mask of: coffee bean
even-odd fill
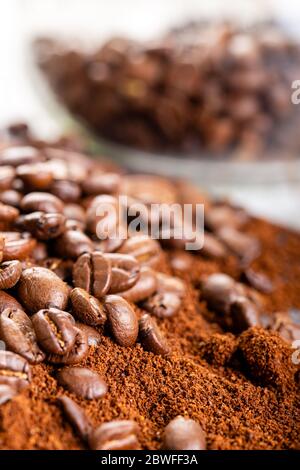
[[[43,260],[39,263],[40,266],[49,269],[55,273],[61,280],[68,281],[72,278],[72,272],[73,264],[72,260],[66,260],[58,258],[52,258],[50,257]]]
[[[263,293],[268,294],[272,292],[273,290],[273,284],[269,278],[265,275],[263,273],[257,272],[250,268],[249,268],[242,272],[242,280],[245,280],[250,286],[259,291]]]
[[[57,376],[58,383],[66,389],[78,396],[86,399],[90,400],[102,397],[107,393],[107,386],[104,380],[95,372],[87,368],[79,367],[69,367],[61,369],[58,373]]]
[[[21,275],[22,271],[22,266],[20,262],[21,261],[15,260],[13,261],[9,261],[5,262],[0,265],[0,289],[8,289],[13,287],[18,281]]]
[[[145,204],[151,204],[155,203],[164,204],[162,203],[172,204],[177,201],[177,194],[175,186],[171,180],[158,176],[146,175],[142,175],[127,175],[123,177],[120,192],[125,195],[130,196],[141,201]]]
[[[12,183],[15,177],[15,169],[11,166],[0,166],[0,191],[4,191],[11,188]]]
[[[159,355],[167,355],[169,352],[169,348],[166,340],[160,331],[158,326],[154,319],[149,316],[148,314],[144,314],[141,318],[139,322],[139,336],[144,349]]]
[[[237,229],[243,226],[249,219],[248,213],[242,209],[236,209],[228,205],[218,205],[209,208],[206,212],[205,219],[205,224],[211,231],[216,231],[225,226],[229,226]]]
[[[88,343],[86,335],[84,331],[79,329],[75,327],[76,334],[75,338],[75,342],[73,348],[68,353],[64,355],[56,354],[50,354],[48,357],[48,361],[53,363],[69,365],[78,363],[85,359],[88,353]]]
[[[62,213],[64,208],[63,203],[60,199],[50,193],[46,192],[32,192],[25,195],[22,200],[20,206],[22,210],[27,213],[33,212],[40,211],[48,213]]]
[[[0,384],[0,406],[5,403],[11,400],[17,394],[15,390],[11,386],[3,384]]]
[[[5,309],[10,308],[8,309],[22,310],[22,307],[20,303],[13,297],[5,292],[1,290],[0,291],[0,315]]]
[[[90,253],[93,249],[93,244],[90,238],[84,233],[78,230],[67,230],[59,237],[55,241],[55,246],[54,244],[55,251],[60,257],[67,258],[76,259],[84,253]]]
[[[71,203],[69,203],[64,205],[64,214],[67,219],[71,219],[80,222],[85,226],[86,222],[86,216],[85,212],[83,208],[77,204]]]
[[[0,203],[0,220],[1,222],[10,223],[16,220],[19,214],[19,211],[15,207],[7,205]]]
[[[121,253],[130,255],[134,257],[139,262],[141,266],[148,266],[154,268],[158,267],[161,262],[162,258],[162,252],[161,248],[159,244],[156,240],[152,239],[145,235],[138,235],[125,240],[125,241],[119,251]]]
[[[199,253],[203,256],[207,258],[217,259],[221,259],[223,258],[228,254],[224,244],[213,235],[205,231],[204,236],[204,244],[202,248],[200,249]]]
[[[277,312],[272,316],[269,327],[272,331],[276,331],[279,335],[289,343],[293,343],[295,341],[300,340],[300,326],[292,321],[286,312]]]
[[[180,416],[178,416],[170,422],[166,427],[164,432],[163,441],[163,448],[169,450],[206,450],[206,439],[205,434],[200,424],[195,421],[191,419]]]
[[[132,302],[137,303],[146,299],[155,293],[158,285],[156,273],[151,268],[145,267],[141,267],[140,274],[139,278],[135,285],[126,291],[117,293],[119,295],[128,301]]]
[[[107,293],[111,285],[112,271],[110,259],[99,252],[93,252],[89,254],[86,253],[80,256],[74,265],[73,270],[73,280],[75,286],[84,289],[98,298],[100,298]]]
[[[221,241],[236,255],[242,259],[245,264],[249,264],[253,259],[257,258],[260,254],[260,245],[259,240],[247,234],[240,232],[235,229],[231,227],[226,226],[218,230],[217,234]]]
[[[28,386],[31,380],[31,372],[30,367],[26,359],[12,352],[0,350],[0,385],[6,385],[10,387],[17,392],[19,392]]]
[[[175,271],[184,272],[189,272],[192,268],[193,258],[191,254],[184,252],[179,252],[175,254],[171,258],[170,262],[172,267]]]
[[[97,237],[103,239],[108,238],[113,238],[108,235],[117,233],[117,227],[121,222],[119,219],[119,203],[118,199],[112,196],[106,195],[95,196],[92,201],[87,210],[87,228],[90,233],[95,234],[100,236]],[[105,229],[107,236],[102,236],[104,231]]]
[[[5,343],[8,350],[18,354],[26,359],[32,364],[36,364],[44,360],[45,356],[38,346],[35,332],[32,323],[30,319],[23,310],[20,310],[11,308],[7,308],[0,314],[0,337]]]
[[[63,310],[66,308],[69,295],[69,289],[66,283],[61,280],[57,275],[48,269],[40,267],[31,267],[33,268],[28,268],[23,271],[18,285],[18,296],[24,306],[32,313],[33,313],[46,308],[53,307]]]
[[[102,340],[100,333],[94,328],[85,324],[76,322],[76,327],[83,331],[87,338],[88,346],[98,347],[101,344]]]
[[[67,419],[70,423],[76,432],[80,437],[83,441],[87,441],[90,434],[92,430],[92,426],[86,415],[81,407],[77,404],[70,398],[66,396],[60,396],[57,400],[60,404]]]
[[[1,151],[0,156],[0,165],[10,165],[16,167],[20,165],[32,163],[40,161],[43,159],[40,153],[36,148],[28,146],[18,146],[14,147],[10,147]]]
[[[47,240],[58,237],[64,231],[65,225],[65,217],[61,214],[55,213],[32,212],[32,213],[25,215],[19,217],[16,222],[16,225],[19,229],[30,232],[34,237],[40,240]]]
[[[58,197],[58,198],[66,203],[73,203],[79,200],[79,199],[81,195],[81,190],[79,185],[75,182],[67,180],[59,180],[52,183],[51,188],[51,193]]]
[[[108,259],[111,265],[111,281],[109,291],[112,294],[125,291],[129,289],[134,286],[139,278],[140,274],[140,267],[138,262],[133,256],[116,253],[104,254],[106,259]]]
[[[107,317],[102,303],[96,298],[90,295],[86,290],[80,288],[76,288],[71,291],[70,298],[75,316],[79,320],[88,325],[95,326],[103,325],[105,322]]]
[[[157,272],[156,275],[158,286],[158,292],[169,292],[176,293],[181,299],[184,295],[185,291],[185,286],[184,282],[180,279],[176,277],[167,275],[159,272]]]
[[[12,206],[18,208],[20,208],[19,207],[22,197],[21,193],[13,189],[9,189],[0,193],[0,202],[6,205]]]
[[[143,301],[142,307],[150,313],[160,318],[167,318],[172,316],[176,314],[181,307],[182,301],[178,295],[174,292],[158,292],[152,296],[144,302]]]
[[[236,332],[241,332],[253,326],[259,326],[260,324],[258,312],[256,307],[254,303],[249,300],[245,297],[240,296],[235,298],[235,299],[231,304],[230,308],[230,312],[232,319],[233,323],[233,327]]]
[[[22,165],[18,166],[16,173],[18,178],[22,180],[26,188],[30,190],[34,190],[41,191],[48,189],[53,181],[53,177],[52,173],[45,163],[34,163]]]
[[[62,311],[55,308],[51,308],[47,309],[41,310],[32,316],[32,322],[36,335],[38,341],[41,346],[47,353],[60,355],[64,355],[69,352],[70,352],[74,345],[77,331],[73,317],[67,312]]]
[[[209,308],[221,314],[228,313],[231,305],[239,294],[244,294],[237,289],[237,284],[234,279],[225,274],[217,273],[209,276],[202,284],[202,297],[207,303]]]
[[[107,313],[108,320],[112,334],[118,344],[122,346],[133,346],[136,342],[138,335],[138,320],[136,315],[134,311],[127,301],[121,297],[116,295],[109,295],[104,298],[104,306]]]
[[[89,445],[92,450],[136,450],[140,448],[138,440],[139,427],[134,421],[120,420],[115,420],[102,424],[91,432],[89,439]]]
[[[24,260],[29,257],[36,245],[36,240],[33,238],[22,238],[22,236],[18,234],[18,238],[12,239],[5,239],[5,242],[3,252],[3,260],[5,261],[20,260]]]
[[[99,174],[96,172],[89,175],[85,181],[83,181],[81,186],[83,191],[86,195],[114,194],[118,192],[120,187],[121,177],[118,173],[103,173]]]

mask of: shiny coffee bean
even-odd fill
[[[217,259],[221,259],[225,257],[228,253],[226,248],[223,243],[219,240],[213,235],[205,231],[204,236],[204,244],[199,253],[206,258]]]
[[[21,275],[22,271],[22,266],[20,262],[21,261],[15,260],[13,261],[9,261],[5,262],[0,265],[0,289],[8,289],[13,287],[18,281]]]
[[[121,297],[116,295],[109,295],[104,298],[104,306],[107,313],[108,322],[113,336],[117,343],[123,346],[133,346],[136,342],[138,335],[138,320],[134,311],[127,301]]]
[[[203,299],[207,302],[209,308],[221,314],[228,313],[231,305],[239,294],[243,294],[242,292],[240,293],[237,287],[237,284],[234,279],[229,276],[225,274],[220,273],[216,273],[209,276],[202,284],[202,290],[201,294]]]
[[[90,253],[93,249],[93,244],[91,239],[84,233],[78,230],[66,230],[62,235],[55,240],[55,245],[54,246],[56,254],[64,258],[76,259],[84,253]]]
[[[74,288],[70,294],[70,298],[72,305],[74,316],[85,324],[93,326],[99,326],[104,324],[107,318],[105,310],[102,303],[96,298],[89,294],[86,290],[79,288]]]
[[[10,308],[6,308],[0,315],[0,337],[5,343],[7,349],[18,354],[28,360],[29,363],[36,364],[42,362],[45,358],[45,356],[38,346],[35,332],[31,321],[24,311]]]
[[[177,202],[177,192],[174,183],[166,178],[158,176],[135,174],[137,175],[126,175],[122,180],[121,194],[125,194],[141,201],[146,204],[161,203],[171,204]]]
[[[135,450],[140,448],[138,440],[139,427],[134,421],[120,420],[115,420],[103,424],[92,431],[89,437],[89,445],[92,450]]]
[[[118,199],[112,196],[106,195],[95,196],[92,201],[87,210],[87,228],[90,233],[98,235],[98,238],[104,239],[107,238],[113,238],[108,235],[116,232],[116,228],[120,222],[119,217],[119,204]],[[106,232],[107,236],[103,236],[104,231]]]
[[[18,209],[12,206],[3,204],[4,203],[0,203],[0,220],[1,222],[10,223],[16,220],[19,214],[19,213]]]
[[[0,384],[0,406],[5,403],[11,400],[17,393],[14,389],[14,388],[8,385],[2,384]]]
[[[102,254],[102,253],[94,251],[94,252],[81,255],[74,264],[73,271],[73,277],[74,285],[83,289],[98,298],[100,298],[107,293],[111,286],[112,274],[111,260]]]
[[[7,189],[9,190],[2,191],[0,194],[0,202],[6,205],[12,206],[18,208],[20,208],[19,207],[22,197],[21,193],[13,189]]]
[[[76,322],[76,327],[80,329],[85,334],[87,338],[88,346],[98,347],[101,344],[102,340],[100,333],[94,328],[85,324]]]
[[[55,308],[51,308],[47,309],[41,310],[32,316],[32,322],[38,342],[45,352],[52,354],[64,355],[70,351],[74,345],[77,332],[73,317],[68,313]]]
[[[58,198],[66,203],[73,203],[79,200],[79,199],[81,195],[81,191],[80,187],[76,182],[65,180],[56,180],[51,186],[51,193],[58,197]]]
[[[228,226],[226,227],[222,227],[217,233],[219,238],[228,248],[231,251],[240,258],[241,258],[244,263],[249,264],[253,259],[257,258],[260,254],[260,245],[259,240],[247,234],[240,232],[233,228]]]
[[[259,291],[263,293],[268,294],[272,292],[274,288],[273,284],[269,278],[264,274],[256,271],[250,268],[247,268],[242,274],[242,280],[247,282],[250,286]]]
[[[135,285],[139,278],[140,274],[140,266],[137,260],[133,256],[116,253],[104,254],[106,259],[108,259],[111,265],[111,281],[109,291],[112,294],[125,291],[131,288]]]
[[[50,354],[47,359],[50,362],[58,364],[62,364],[69,365],[76,364],[80,362],[85,359],[88,353],[88,344],[86,335],[84,331],[79,329],[75,327],[76,334],[75,341],[74,345],[70,351],[64,355],[56,354]]]
[[[10,147],[1,151],[0,156],[0,165],[10,165],[16,167],[21,165],[26,164],[37,162],[43,160],[43,158],[39,151],[36,148],[28,146],[17,146],[15,147]]]
[[[58,198],[50,193],[46,192],[32,192],[25,195],[22,200],[20,206],[23,212],[29,213],[39,211],[49,213],[63,213],[64,206],[62,201]]]
[[[18,237],[14,239],[9,239],[5,240],[3,252],[3,261],[21,260],[20,261],[24,260],[30,256],[36,245],[36,240],[33,238],[22,238],[18,233]]]
[[[6,385],[12,387],[15,391],[19,392],[28,386],[31,380],[31,372],[30,367],[26,359],[12,352],[0,350],[0,385]]]
[[[107,386],[104,380],[95,372],[87,368],[83,367],[68,367],[60,370],[57,374],[57,379],[59,384],[69,391],[73,393],[79,397],[84,398],[90,400],[102,397],[107,393]]]
[[[182,302],[181,298],[174,292],[158,292],[142,303],[142,308],[146,310],[151,314],[155,315],[159,318],[167,318],[172,316],[176,314],[179,310],[181,306]]]
[[[35,163],[22,165],[18,166],[16,171],[17,177],[21,179],[27,189],[41,191],[46,190],[50,187],[53,180],[53,176],[51,171],[48,169],[47,164],[43,163]]]
[[[16,220],[16,224],[17,228],[30,232],[34,237],[40,240],[49,240],[57,237],[62,234],[65,228],[65,218],[62,214],[56,213],[33,212],[26,215],[21,216]]]
[[[65,416],[75,431],[83,441],[87,441],[90,434],[92,430],[92,426],[86,415],[81,407],[77,404],[70,398],[66,396],[60,396],[57,400],[61,406]]]
[[[121,180],[121,176],[116,173],[102,173],[100,174],[96,172],[95,173],[91,173],[81,185],[84,194],[89,195],[94,195],[96,196],[102,194],[115,194],[119,192]]]
[[[164,432],[163,441],[163,448],[167,450],[206,450],[206,439],[205,434],[200,424],[193,420],[182,416],[178,416],[170,422],[166,427]]]
[[[20,303],[13,297],[5,292],[1,290],[0,291],[0,315],[5,309],[10,308],[8,309],[22,310],[22,307]]]
[[[260,324],[258,311],[254,303],[245,297],[240,296],[235,298],[235,299],[231,304],[230,308],[230,312],[232,319],[234,331],[241,332],[253,326],[259,326]]]
[[[158,292],[170,292],[175,293],[181,298],[184,296],[185,292],[185,283],[180,279],[176,277],[167,275],[159,272],[157,272],[156,275],[158,286]]]
[[[117,295],[119,295],[128,301],[136,303],[140,302],[146,299],[152,295],[157,291],[158,283],[156,273],[151,268],[145,267],[141,267],[140,274],[139,278],[134,286],[127,290],[123,292],[118,292]]]
[[[64,214],[67,219],[75,220],[82,223],[85,227],[86,221],[86,216],[85,212],[83,208],[77,204],[71,203],[69,203],[64,205]]]
[[[148,266],[154,268],[158,267],[161,262],[162,258],[162,250],[159,243],[155,240],[145,235],[138,235],[125,240],[125,241],[119,251],[121,253],[130,255],[134,257],[139,262],[141,266]]]
[[[167,355],[169,352],[169,348],[166,340],[160,331],[156,321],[147,314],[144,314],[141,318],[139,322],[139,335],[143,348],[155,354],[162,355]]]
[[[4,191],[11,188],[12,183],[15,177],[15,169],[11,166],[0,166],[0,191]]]
[[[29,312],[33,313],[46,308],[54,307],[63,310],[66,308],[69,295],[69,286],[64,282],[53,272],[48,269],[40,267],[31,267],[33,268],[28,268],[23,271],[18,284],[18,297]]]

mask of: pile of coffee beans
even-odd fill
[[[214,24],[204,22],[190,24],[173,30],[161,38],[151,42],[132,41],[127,38],[113,38],[92,53],[86,53],[51,40],[40,39],[36,44],[37,61],[60,101],[75,115],[86,122],[99,134],[110,140],[150,151],[209,156],[232,156],[243,159],[271,156],[299,151],[300,145],[298,133],[299,114],[298,107],[291,103],[292,83],[300,74],[300,45],[274,24],[258,24],[244,29],[233,24]],[[107,184],[117,183],[109,178]]]
[[[181,181],[173,181],[154,176],[125,174],[122,170],[79,152],[78,142],[66,139],[51,143],[36,140],[26,126],[20,124],[5,129],[0,136],[0,337],[6,349],[0,351],[0,404],[7,403],[31,385],[32,377],[41,363],[47,364],[59,386],[82,400],[101,399],[110,393],[105,377],[94,370],[86,360],[92,348],[97,351],[104,338],[110,337],[115,347],[130,351],[138,346],[155,360],[172,356],[175,345],[160,328],[163,322],[179,314],[187,294],[187,284],[165,267],[168,250],[174,250],[173,264],[178,271],[192,271],[193,260],[200,256],[212,265],[232,258],[240,273],[240,282],[224,273],[203,273],[198,280],[200,297],[215,314],[214,321],[227,331],[241,336],[257,327],[275,331],[289,342],[300,338],[300,328],[287,313],[282,312],[272,316],[265,313],[262,295],[273,292],[273,285],[270,279],[249,265],[261,255],[261,244],[257,237],[245,233],[244,229],[250,218],[245,211],[224,201],[213,201],[196,189]],[[205,203],[206,212],[204,248],[188,253],[184,251],[185,238],[154,239],[146,232],[134,233],[130,231],[130,204],[144,203],[150,217],[146,229],[159,218],[159,226],[164,233],[166,222],[163,211],[154,213],[150,209],[152,203],[169,205],[190,203],[196,211],[196,204]],[[57,395],[58,400],[68,420],[86,445],[92,449],[140,449],[138,424],[133,420],[112,420],[93,427],[81,407],[69,397]],[[186,416],[176,416],[165,428],[162,445],[166,449],[204,449],[206,444],[205,434],[200,423]],[[127,237],[111,238],[99,229],[103,220],[101,209],[109,203],[114,207],[120,207],[120,195],[128,197],[119,217],[108,218],[108,226],[121,226]],[[243,346],[246,360],[251,361],[249,350]]]

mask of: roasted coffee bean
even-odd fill
[[[21,165],[26,164],[37,162],[42,160],[43,158],[39,151],[36,148],[27,146],[18,146],[14,147],[10,147],[1,151],[0,156],[0,165],[10,165],[14,167],[17,167]]]
[[[249,268],[242,272],[242,280],[245,280],[250,286],[259,291],[263,293],[268,294],[272,292],[273,290],[273,284],[269,278],[265,275],[263,273],[257,272],[250,268]]]
[[[117,343],[123,346],[133,346],[136,342],[138,335],[138,319],[133,309],[126,300],[119,296],[115,295],[109,295],[104,298],[104,306],[106,311],[111,332]]]
[[[27,213],[39,211],[49,213],[63,213],[64,206],[62,201],[58,198],[50,193],[46,192],[32,192],[25,195],[22,200],[20,206],[22,210]]]
[[[154,268],[158,267],[161,262],[162,258],[162,252],[161,248],[159,244],[156,240],[152,239],[145,235],[137,235],[126,240],[123,244],[119,251],[121,253],[130,255],[134,257],[139,262],[141,266],[148,266]]]
[[[5,261],[20,260],[24,260],[30,256],[32,252],[36,245],[36,240],[33,238],[23,238],[18,234],[19,238],[11,239],[5,239],[5,242],[3,252],[3,260]]]
[[[83,181],[81,186],[83,191],[86,195],[90,195],[111,194],[115,194],[119,192],[120,185],[121,181],[121,176],[116,173],[102,173],[100,174],[96,172],[91,174],[87,177],[85,181]]]
[[[228,313],[231,305],[237,297],[239,295],[243,295],[243,292],[239,290],[238,286],[234,279],[229,276],[225,274],[220,273],[216,273],[209,276],[202,284],[202,297],[207,303],[209,308],[221,314]]]
[[[228,205],[218,205],[216,206],[210,207],[205,216],[205,224],[211,231],[216,231],[225,226],[229,226],[237,229],[243,226],[249,219],[248,213],[242,209],[236,209]]]
[[[77,331],[73,317],[68,313],[55,308],[51,308],[47,309],[41,310],[32,316],[32,322],[36,335],[38,341],[44,351],[51,354],[64,355],[69,352],[70,352],[74,345]]]
[[[92,431],[89,437],[89,445],[92,450],[136,450],[140,448],[138,440],[139,427],[134,421],[120,420],[115,420],[103,424]]]
[[[93,244],[91,239],[84,233],[78,230],[67,230],[59,237],[55,241],[55,246],[54,244],[55,251],[58,255],[64,258],[76,259],[84,253],[90,253],[93,249]]]
[[[205,434],[200,424],[193,420],[182,416],[178,416],[170,422],[166,427],[164,432],[163,441],[163,448],[167,450],[206,450],[206,439]]]
[[[280,336],[288,342],[292,343],[295,341],[300,340],[300,325],[293,322],[288,315],[284,312],[276,312],[272,317],[269,327],[272,331],[276,331]]]
[[[180,279],[176,277],[167,275],[159,272],[157,272],[156,275],[158,286],[158,292],[169,292],[176,293],[181,299],[184,295],[185,291],[185,286],[184,282]]]
[[[111,265],[111,281],[109,291],[112,294],[125,291],[129,289],[135,285],[139,278],[140,274],[140,266],[137,260],[133,256],[116,253],[104,254],[106,259],[108,259]]]
[[[144,302],[143,301],[142,307],[150,313],[160,318],[167,318],[172,316],[176,314],[181,307],[182,301],[180,297],[174,292],[158,292],[152,296]]]
[[[75,342],[73,348],[68,353],[64,355],[56,354],[50,354],[48,357],[48,361],[53,363],[69,365],[78,363],[85,359],[88,353],[88,343],[86,335],[84,331],[79,329],[75,327],[76,333]]]
[[[18,281],[21,275],[22,271],[22,266],[20,262],[21,261],[15,260],[13,261],[9,261],[5,262],[0,265],[0,289],[8,289],[13,287]]]
[[[117,227],[121,222],[119,219],[119,204],[118,199],[112,196],[106,195],[95,196],[92,201],[87,210],[87,227],[88,231],[102,239],[112,238],[108,235],[117,233]],[[107,236],[103,236],[105,231]]]
[[[118,252],[123,244],[125,240],[118,238],[108,238],[103,240],[94,242],[94,248],[96,251],[100,251],[104,253],[109,253]]]
[[[135,285],[126,291],[117,293],[119,295],[128,301],[132,302],[137,303],[146,299],[155,293],[157,289],[158,283],[156,273],[151,268],[145,267],[141,267],[140,274],[139,278]]]
[[[107,393],[107,386],[104,380],[95,372],[87,368],[81,367],[68,367],[60,370],[57,374],[57,379],[59,384],[69,391],[82,398],[90,400],[102,397]]]
[[[79,199],[81,195],[81,190],[79,185],[75,182],[67,180],[56,180],[51,186],[51,193],[58,197],[61,200],[67,203],[73,203],[79,200]]]
[[[0,166],[0,191],[4,191],[11,188],[12,183],[15,177],[15,169],[11,166]]]
[[[205,231],[204,236],[204,244],[202,248],[200,249],[199,253],[203,256],[207,258],[217,259],[221,259],[225,257],[227,254],[227,250],[222,242],[219,240],[213,235]]]
[[[170,262],[172,267],[175,271],[183,272],[187,272],[191,271],[192,268],[193,258],[191,254],[184,252],[179,252],[175,254],[171,258]]]
[[[85,227],[86,221],[86,216],[85,212],[83,208],[77,204],[71,203],[69,203],[64,205],[64,214],[67,219],[75,220],[82,223]]]
[[[88,346],[98,347],[101,344],[102,340],[100,333],[94,328],[85,324],[76,322],[76,327],[83,331],[87,338]]]
[[[112,272],[111,263],[110,259],[103,255],[102,253],[95,251],[89,254],[84,254],[79,257],[73,267],[73,277],[74,285],[83,289],[95,296],[95,297],[100,298],[107,293],[111,286]]]
[[[18,208],[20,204],[22,197],[21,193],[13,189],[9,189],[0,193],[0,202],[6,205],[11,206]]]
[[[259,240],[247,234],[240,232],[235,229],[231,227],[226,226],[218,230],[217,234],[221,241],[236,255],[242,259],[245,264],[249,264],[253,259],[257,258],[260,254],[260,245]]]
[[[11,308],[7,308],[0,314],[0,337],[5,343],[7,349],[18,354],[28,360],[30,363],[34,364],[44,361],[45,356],[38,346],[35,332],[31,321],[24,311]]]
[[[81,407],[77,404],[70,398],[66,396],[60,396],[57,400],[60,404],[67,419],[70,423],[76,432],[80,437],[83,441],[87,441],[90,434],[92,430],[92,426],[86,415]]]
[[[0,291],[0,315],[5,309],[10,308],[8,309],[22,310],[22,307],[20,303],[13,297],[5,292],[1,290]]]
[[[31,372],[30,367],[26,359],[12,352],[0,350],[0,385],[6,385],[12,387],[16,392],[20,392],[20,391],[28,386],[31,380]]]
[[[144,314],[141,318],[139,322],[139,335],[142,345],[146,350],[154,353],[160,355],[167,355],[169,352],[169,348],[166,340],[160,331],[156,321],[147,314]]]
[[[18,285],[18,297],[26,308],[32,313],[36,312],[43,309],[53,307],[63,310],[66,308],[69,295],[69,288],[66,283],[61,280],[56,274],[48,269],[40,267],[31,267],[33,268],[28,268],[23,271]]]
[[[20,229],[30,232],[34,237],[40,240],[47,240],[58,237],[60,235],[61,235],[65,228],[65,218],[62,214],[54,213],[32,212],[32,213],[25,215],[19,217],[16,222],[16,226]]]
[[[231,303],[230,308],[230,312],[232,319],[233,327],[236,332],[241,332],[253,326],[260,326],[259,315],[257,309],[254,303],[245,297],[240,296],[235,298],[235,300]]]
[[[50,187],[53,180],[53,176],[52,173],[45,163],[35,163],[22,165],[18,166],[16,171],[17,177],[23,180],[24,186],[30,190],[34,190],[41,191],[48,189]]]
[[[3,222],[10,223],[14,221],[15,221],[19,214],[19,211],[15,207],[7,205],[0,203],[0,221]]]
[[[104,324],[107,318],[105,310],[103,304],[96,298],[89,294],[86,290],[80,288],[76,288],[71,291],[70,295],[70,299],[72,303],[73,310],[75,317],[84,323],[88,325],[95,326],[99,326]]]
[[[15,390],[11,386],[3,384],[0,384],[0,406],[5,403],[9,401],[17,394]]]
[[[85,224],[77,220],[73,219],[67,219],[65,223],[65,230],[68,231],[75,231],[84,232],[85,228]],[[93,246],[94,248],[94,243]]]
[[[141,201],[145,204],[152,204],[156,203],[161,204],[165,203],[170,204],[177,202],[177,195],[176,188],[172,181],[159,176],[145,175],[138,174],[140,175],[127,175],[123,177],[120,191],[121,193]]]

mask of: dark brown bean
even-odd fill
[[[19,213],[18,209],[12,206],[0,203],[0,221],[3,222],[10,223],[14,221],[15,221],[19,214]]]
[[[134,257],[139,262],[141,266],[148,266],[154,268],[158,267],[161,262],[162,258],[162,250],[159,243],[155,240],[145,235],[137,235],[126,240],[123,244],[119,251],[121,253],[130,255]]]
[[[206,450],[206,439],[205,434],[200,424],[193,420],[182,416],[178,416],[170,422],[166,427],[164,432],[163,441],[163,448],[169,450]]]
[[[0,193],[0,199],[1,203],[18,208],[20,204],[22,197],[21,193],[13,189],[9,189]]]
[[[65,258],[77,259],[79,257],[84,253],[90,253],[93,249],[93,244],[91,239],[84,233],[78,230],[67,230],[59,237],[55,241],[54,249],[58,256]]]
[[[0,166],[0,191],[4,191],[11,188],[12,183],[15,177],[15,169],[11,166]]]
[[[89,254],[84,254],[80,256],[74,265],[73,270],[73,277],[74,285],[81,288],[94,295],[95,297],[100,298],[107,293],[111,286],[112,272],[111,263],[110,259],[103,255],[102,253],[95,251]]]
[[[41,191],[45,190],[49,188],[53,180],[53,176],[51,171],[44,162],[39,163],[34,163],[22,165],[18,166],[16,171],[17,177],[23,181],[25,187],[31,190],[36,190]]]
[[[13,261],[9,261],[5,262],[0,265],[0,289],[8,289],[13,287],[18,281],[21,275],[22,271],[22,266],[20,262],[21,261],[15,260]]]
[[[104,308],[103,304],[96,298],[90,295],[86,290],[80,288],[76,288],[71,291],[70,298],[75,316],[79,320],[88,325],[95,326],[99,326],[104,324],[107,317]]]
[[[66,396],[60,396],[57,400],[60,404],[67,419],[70,423],[76,432],[80,437],[83,441],[87,441],[90,434],[92,430],[92,426],[86,415],[81,407],[77,404],[70,398]]]
[[[232,319],[234,331],[239,333],[253,326],[259,326],[260,324],[258,311],[254,303],[245,297],[240,296],[235,298],[235,299],[231,304],[230,308],[230,312]]]
[[[204,244],[202,248],[199,252],[201,255],[207,258],[217,259],[221,259],[223,258],[228,254],[224,244],[213,235],[205,231],[204,236]]]
[[[247,234],[240,232],[235,229],[231,227],[226,226],[218,230],[217,234],[221,241],[236,255],[241,258],[244,263],[248,264],[254,259],[260,255],[260,244],[258,239],[251,236]]]
[[[87,227],[88,231],[94,234],[99,234],[103,232],[102,227],[103,223],[108,234],[114,233],[118,224],[120,223],[119,216],[119,204],[118,199],[112,196],[106,195],[100,195],[93,198],[92,202],[89,206],[87,210]],[[110,238],[112,237],[106,236],[105,238]],[[111,208],[115,209],[112,212]]]
[[[158,292],[142,303],[142,307],[150,313],[160,318],[167,318],[172,316],[177,313],[181,306],[182,302],[181,298],[174,292]]]
[[[140,266],[137,260],[133,256],[116,253],[104,254],[104,257],[110,261],[111,267],[111,283],[108,291],[112,294],[125,291],[129,289],[136,284],[139,278],[140,274]]]
[[[139,427],[134,421],[120,420],[116,420],[114,421],[108,422],[101,425],[92,431],[89,438],[89,445],[92,450],[135,450],[140,448],[138,440]]]
[[[145,266],[141,267],[140,274],[139,278],[135,285],[126,291],[117,293],[119,295],[128,301],[132,302],[137,303],[146,299],[155,293],[157,289],[158,285],[157,277],[155,271]]]
[[[84,331],[76,328],[76,333],[75,342],[73,348],[68,353],[64,355],[54,354],[50,354],[48,357],[48,361],[50,362],[67,365],[76,364],[82,361],[87,356],[88,352],[88,344],[86,335]]]
[[[76,327],[83,331],[87,338],[88,346],[98,347],[101,343],[102,342],[102,338],[99,332],[94,328],[85,324],[76,322]]]
[[[36,245],[36,240],[33,238],[18,238],[14,239],[9,239],[5,241],[3,252],[3,260],[5,261],[20,260],[24,260],[29,257]]]
[[[11,386],[3,384],[0,384],[0,406],[5,403],[11,400],[17,393]]]
[[[47,353],[59,355],[64,355],[69,352],[70,352],[74,345],[77,331],[73,317],[67,312],[62,311],[55,308],[51,308],[47,309],[41,310],[32,316],[32,322],[38,342]]]
[[[53,194],[63,201],[67,203],[73,203],[79,200],[79,199],[81,195],[81,191],[80,187],[76,182],[65,180],[56,180],[51,186],[51,193]]]
[[[147,314],[144,314],[141,318],[139,322],[139,335],[142,345],[146,350],[154,353],[160,355],[167,355],[169,352],[169,348],[166,340],[160,331],[156,321]]]
[[[84,398],[90,400],[102,397],[107,393],[107,386],[104,380],[95,372],[87,368],[83,367],[67,367],[62,369],[57,373],[57,377],[58,383],[66,389],[73,393],[79,397]]]
[[[7,385],[13,388],[16,392],[20,392],[20,391],[28,386],[31,380],[31,372],[30,367],[26,359],[12,352],[0,350],[0,385]]]
[[[289,343],[293,343],[295,341],[300,340],[300,325],[295,323],[296,322],[291,321],[290,317],[284,312],[277,312],[272,316],[269,328],[273,331],[275,331],[284,339]]]
[[[106,194],[104,195],[111,194],[115,194],[119,191],[121,180],[121,176],[116,173],[102,173],[100,174],[96,172],[91,174],[87,177],[85,181],[83,181],[81,186],[83,191],[86,195],[95,195]]]
[[[40,240],[49,240],[57,237],[62,234],[65,228],[65,218],[62,214],[56,213],[46,213],[37,211],[29,214],[20,216],[16,221],[17,228],[30,232],[34,237]]]
[[[272,282],[271,281],[267,276],[260,272],[257,272],[250,268],[247,268],[242,274],[242,280],[247,282],[250,286],[259,291],[263,293],[268,294],[272,292],[274,287]]]
[[[86,220],[86,216],[85,212],[83,208],[77,204],[71,203],[69,203],[64,205],[64,214],[67,219],[75,220],[82,223],[85,227]]]
[[[32,364],[36,364],[44,360],[45,356],[38,346],[35,332],[32,323],[30,319],[23,310],[8,308],[0,314],[0,337],[5,343],[8,350],[18,354],[26,359]]]
[[[234,279],[229,276],[225,274],[220,273],[216,273],[209,276],[202,284],[202,297],[207,303],[209,308],[221,314],[229,312],[230,306],[240,293],[241,294],[244,292],[240,292]]]
[[[20,206],[22,210],[27,213],[33,212],[40,211],[48,213],[63,213],[64,206],[62,201],[58,198],[50,193],[46,192],[32,192],[25,195],[22,200]]]
[[[25,164],[37,162],[43,159],[41,154],[36,148],[28,146],[17,146],[15,147],[10,147],[1,151],[0,156],[0,165],[10,165],[14,167]]]
[[[121,297],[116,295],[109,295],[104,298],[104,306],[107,313],[108,320],[112,334],[118,344],[122,346],[133,346],[136,342],[138,335],[138,320],[136,315],[134,311],[127,301]]]
[[[22,307],[20,303],[13,297],[5,292],[0,290],[0,315],[5,309],[9,308],[11,309],[22,310]]]

